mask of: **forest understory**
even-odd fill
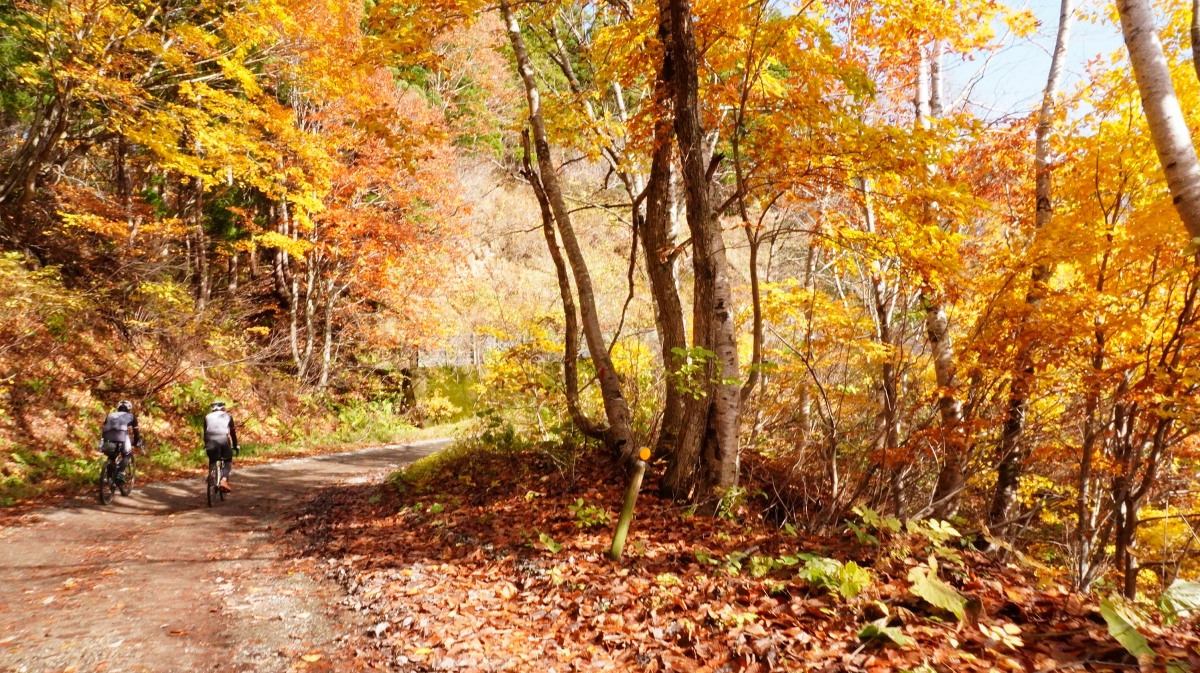
[[[589,454],[572,464],[543,451],[456,448],[393,475],[387,483],[344,486],[324,492],[310,504],[294,530],[328,576],[348,590],[347,607],[364,613],[371,627],[353,665],[359,670],[430,671],[915,671],[1200,671],[1200,634],[1194,617],[1165,625],[1163,614],[1072,591],[1064,575],[1022,555],[980,551],[980,536],[929,523],[894,531],[885,520],[854,517],[820,535],[779,526],[769,510],[768,481],[752,468],[747,498],[718,518],[703,516],[655,494],[655,479],[647,479],[623,561],[608,560],[613,522],[623,489],[624,470]]]

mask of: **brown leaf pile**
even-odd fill
[[[355,667],[407,671],[856,671],[956,671],[1165,670],[1167,659],[1182,660],[1200,672],[1200,639],[1191,627],[1142,627],[1160,660],[1136,662],[1110,636],[1093,599],[1066,591],[1015,565],[1002,565],[964,549],[964,563],[941,574],[974,602],[964,624],[910,594],[906,570],[922,560],[883,555],[881,548],[859,546],[851,535],[839,538],[788,536],[766,521],[750,504],[729,519],[700,516],[654,495],[654,484],[646,480],[623,562],[611,563],[606,556],[624,485],[623,474],[600,459],[589,460],[571,480],[541,453],[474,453],[446,463],[425,485],[348,487],[325,492],[298,526],[315,542],[309,549],[348,590],[350,607],[370,613],[371,624]],[[806,551],[871,567],[876,582],[856,598],[846,599],[811,587],[785,567],[755,579],[747,565],[752,556],[779,557]],[[907,646],[858,639],[861,627],[878,619],[913,639]],[[610,524],[586,526],[570,508],[580,500],[611,513]]]

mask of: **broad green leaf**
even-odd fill
[[[1110,600],[1106,599],[1100,604],[1100,611],[1108,626],[1109,633],[1132,655],[1141,660],[1144,656],[1153,658],[1155,654],[1144,637],[1125,617],[1121,615],[1116,606]]]
[[[547,533],[539,533],[539,539],[545,546],[548,551],[553,554],[556,554],[564,548],[558,543]]]
[[[937,569],[936,560],[931,557],[929,563],[929,568],[918,566],[910,571],[908,578],[912,584],[910,591],[935,606],[953,613],[961,621],[965,615],[966,598],[955,589],[941,580],[936,575]]]
[[[903,633],[899,627],[886,626],[886,618],[865,624],[858,634],[858,638],[863,641],[869,641],[882,638],[889,640],[899,646],[906,647],[913,643],[913,639]]]
[[[1180,617],[1200,610],[1200,583],[1180,580],[1176,580],[1163,592],[1158,601],[1158,606],[1169,622],[1173,622]]]

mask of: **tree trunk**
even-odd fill
[[[301,356],[298,329],[299,307],[299,277],[294,272],[291,276],[290,288],[287,295],[289,299],[289,341],[292,355],[297,372],[297,378],[303,380],[305,373],[304,361]],[[280,204],[282,218],[280,222],[281,233],[287,237],[293,234],[286,200],[282,200]],[[285,266],[287,262],[287,252],[282,250],[277,252],[278,270],[279,278],[286,283],[287,277]]]
[[[997,479],[988,518],[994,533],[1001,534],[1007,526],[1024,467],[1027,450],[1021,443],[1035,368],[1031,341],[1026,338],[1027,327],[1035,317],[1045,290],[1044,285],[1052,273],[1052,267],[1039,261],[1031,272],[1029,291],[1026,296],[1027,313],[1018,326],[1016,335],[1017,363],[1011,382],[1007,413],[997,454]],[[1062,0],[1057,37],[1036,129],[1035,152],[1035,237],[1053,220],[1053,210],[1050,156],[1050,137],[1053,132],[1057,93],[1060,86],[1073,16],[1073,0]]]
[[[762,366],[764,334],[764,321],[762,312],[761,287],[758,266],[758,260],[761,238],[757,232],[753,230],[747,219],[743,224],[746,233],[749,255],[748,261],[752,314],[752,354],[749,374],[739,393],[740,401],[744,404],[750,397],[761,378],[760,370]]]
[[[1099,379],[1105,368],[1107,334],[1103,318],[1098,314],[1094,321],[1094,345],[1091,363],[1094,375],[1087,385],[1084,414],[1084,425],[1077,488],[1076,504],[1077,524],[1074,534],[1075,550],[1077,557],[1074,569],[1076,573],[1075,584],[1079,591],[1088,591],[1095,578],[1097,564],[1093,560],[1096,537],[1096,513],[1091,504],[1094,456],[1102,428],[1098,416],[1101,398]],[[1104,293],[1111,248],[1102,257],[1095,289],[1098,294]],[[1108,238],[1111,247],[1113,236],[1110,230]]]
[[[948,326],[948,319],[941,302],[928,305],[926,315],[926,333],[931,346],[935,376],[939,389],[938,404],[942,425],[942,439],[945,450],[945,462],[938,478],[933,497],[933,515],[940,518],[946,518],[956,513],[961,491],[964,485],[968,442],[964,432],[962,404],[957,395],[958,387],[953,347]]]
[[[672,167],[673,143],[671,121],[661,116],[654,125],[654,147],[646,191],[645,217],[635,216],[640,232],[655,311],[656,323],[664,366],[664,405],[662,421],[656,443],[655,455],[666,456],[674,453],[681,432],[686,402],[679,388],[678,374],[682,361],[677,352],[687,347],[683,310],[676,282],[675,269],[677,254],[673,237],[673,172]],[[670,54],[665,54],[655,83],[654,101],[665,108],[671,100],[672,64]]]
[[[1192,51],[1193,67],[1199,81],[1200,79],[1200,48],[1197,47],[1200,45],[1200,0],[1192,0],[1192,13],[1190,25],[1190,34]]]
[[[595,367],[608,422],[606,435],[608,447],[625,461],[631,461],[637,452],[633,441],[628,404],[622,392],[618,376],[612,364],[601,329],[591,278],[580,246],[574,232],[571,219],[559,181],[547,134],[533,67],[517,22],[508,0],[501,0],[500,7],[504,22],[517,59],[518,69],[524,85],[540,178],[572,270],[579,295],[580,311],[585,338]]]
[[[315,327],[315,290],[317,271],[317,262],[310,253],[306,263],[305,309],[304,313],[305,323],[305,347],[303,357],[304,367],[307,372],[312,367],[312,356],[316,340]]]
[[[656,455],[668,455],[673,451],[682,421],[684,404],[676,383],[679,364],[674,353],[676,348],[686,348],[686,335],[674,272],[675,254],[667,252],[673,247],[671,224],[671,163],[672,147],[670,119],[658,118],[655,123],[651,170],[644,193],[639,183],[639,176],[627,170],[618,144],[609,136],[603,150],[611,168],[621,179],[632,199],[631,217],[637,238],[642,239],[655,307],[656,324],[664,361],[664,409],[655,449]],[[558,55],[552,59],[565,75],[573,94],[582,95],[582,88],[571,58],[553,20],[547,28]],[[653,95],[657,105],[670,105],[670,57],[665,55],[656,79]],[[617,117],[622,124],[628,122],[620,83],[613,83],[614,96],[618,109]],[[590,99],[583,95],[582,100],[588,119],[597,121],[597,113]],[[633,18],[633,6],[626,4],[620,6],[626,21]],[[645,215],[641,209],[641,194],[645,194]]]
[[[197,221],[194,230],[196,242],[196,253],[198,284],[197,290],[196,311],[200,314],[206,309],[210,295],[210,278],[208,258],[208,241],[201,222]]]
[[[33,198],[38,176],[66,131],[68,124],[68,103],[69,93],[57,94],[49,104],[41,108],[31,124],[23,144],[0,177],[0,208],[10,211],[14,217],[19,217],[21,209]]]
[[[118,200],[128,215],[132,190],[127,168],[127,156],[128,144],[123,134],[117,134],[114,145],[114,174],[113,179],[116,189]]]
[[[728,279],[728,264],[720,227],[712,207],[698,93],[698,57],[689,0],[662,0],[659,5],[661,19],[665,15],[670,23],[667,50],[671,53],[674,87],[675,130],[680,150],[689,229],[692,235],[694,277],[692,346],[710,351],[701,370],[703,378],[699,383],[704,394],[687,405],[682,436],[663,481],[663,488],[674,497],[684,496],[695,485],[694,499],[708,502],[736,483],[738,468],[740,397],[738,357],[734,329],[734,313]]]
[[[287,278],[286,265],[286,258],[287,254],[284,250],[276,248],[272,260],[272,269],[275,293],[285,307],[290,308],[293,302]],[[284,236],[288,235],[288,217],[286,201],[271,206],[272,214],[276,221],[277,232]]]
[[[209,243],[203,224],[203,204],[204,188],[202,182],[197,178],[191,178],[188,184],[189,197],[186,202],[187,212],[186,218],[191,219],[195,241],[195,255],[197,279],[196,299],[195,306],[197,314],[201,313],[206,309],[210,295]]]
[[[1190,237],[1200,239],[1200,166],[1187,124],[1176,95],[1163,47],[1155,30],[1154,18],[1148,0],[1117,0],[1117,7],[1124,37],[1150,131],[1159,159],[1165,173],[1172,200]]]
[[[326,281],[323,292],[325,296],[323,322],[323,339],[321,371],[319,381],[319,387],[323,389],[327,388],[331,376],[332,362],[333,328],[333,316],[336,303],[342,293],[346,288],[345,284],[339,289],[333,279]]]
[[[749,399],[760,379],[763,349],[763,319],[761,301],[761,291],[758,268],[758,258],[761,239],[759,232],[763,221],[773,202],[761,208],[757,224],[752,226],[746,202],[750,190],[746,183],[741,146],[741,137],[746,130],[745,117],[751,89],[758,80],[758,69],[765,65],[765,61],[756,59],[755,49],[759,26],[769,8],[767,3],[763,3],[756,11],[751,26],[750,45],[744,58],[744,68],[733,129],[730,135],[735,182],[735,198],[741,220],[742,229],[748,244],[749,260],[748,267],[750,284],[752,319],[752,355],[747,378],[740,390],[740,403],[744,404]]]
[[[236,298],[239,282],[239,254],[236,250],[231,253],[228,263],[228,284],[227,289],[228,295],[231,300]]]
[[[290,307],[289,340],[294,362],[297,372],[297,378],[302,381],[306,374],[306,362],[301,353],[299,333],[299,301],[292,301]],[[292,274],[291,297],[299,298],[300,285],[298,275]]]
[[[414,345],[411,348],[408,360],[400,370],[402,395],[401,407],[405,412],[414,409],[417,404],[415,384],[419,365],[419,348]]]
[[[944,461],[937,480],[930,505],[933,516],[946,519],[956,513],[965,481],[968,446],[963,427],[964,421],[956,371],[954,347],[950,333],[945,294],[925,277],[921,294],[925,309],[925,327],[930,349],[938,391],[938,404],[941,423],[941,438],[944,451]],[[943,111],[942,90],[941,49],[940,42],[931,46],[932,57],[927,58],[924,48],[920,48],[915,113],[917,126],[923,129],[930,129],[931,119],[940,117]],[[923,217],[927,224],[933,224],[936,218],[936,204],[928,201],[924,206]],[[936,172],[936,168],[931,165],[926,168],[932,177]]]
[[[901,420],[899,410],[899,369],[896,362],[896,351],[892,350],[881,368],[881,425],[876,447],[881,456],[888,477],[893,510],[896,516],[902,516],[904,507],[903,500],[902,475],[903,469],[898,459]],[[895,339],[892,328],[892,321],[899,292],[898,288],[890,287],[881,273],[876,272],[871,279],[873,304],[877,325],[879,343],[892,347]]]
[[[537,172],[532,167],[528,133],[524,133],[523,138],[525,154],[523,158],[523,170],[524,176],[533,189],[540,208],[544,236],[556,273],[564,315],[564,355],[563,359],[564,387],[568,411],[572,421],[583,434],[594,439],[603,439],[602,430],[583,413],[579,403],[578,368],[579,335],[578,316],[566,261],[563,257],[558,243],[551,206]]]
[[[893,355],[889,354],[888,359],[882,363],[880,374],[880,411],[876,438],[873,449],[880,457],[879,462],[888,476],[893,508],[897,515],[901,515],[901,470],[896,461],[901,427],[898,407],[899,373]],[[879,262],[874,262],[870,271],[870,307],[876,326],[878,343],[892,348],[894,339],[892,325],[899,288],[890,287],[885,276],[885,270]],[[874,235],[877,229],[871,186],[866,178],[857,178],[857,187],[862,193],[863,201],[862,205],[865,230]]]

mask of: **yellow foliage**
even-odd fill
[[[77,229],[102,236],[109,239],[118,239],[128,236],[129,226],[127,222],[110,219],[95,214],[87,213],[74,214],[61,212],[59,214],[65,229]]]
[[[273,231],[268,231],[255,235],[252,240],[258,247],[267,248],[275,248],[283,251],[295,259],[303,259],[308,252],[313,248],[313,243],[305,239],[295,239]]]

